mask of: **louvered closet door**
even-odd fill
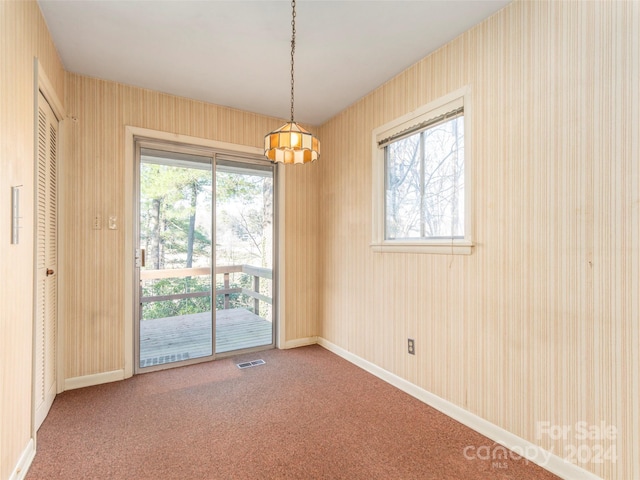
[[[35,427],[39,428],[48,413],[56,394],[57,283],[57,157],[58,121],[44,96],[40,93],[38,103],[37,187],[36,262],[37,267],[36,300],[36,373],[35,384],[36,404]]]

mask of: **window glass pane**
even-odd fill
[[[386,231],[385,235],[387,239],[404,238],[419,238],[421,234],[421,173],[422,165],[420,147],[420,132],[411,136],[395,142],[386,147],[387,160],[386,165]]]
[[[424,229],[424,236],[428,238],[439,237],[464,237],[464,170],[463,117],[459,117],[433,127],[423,132],[425,158],[424,197],[423,215]]]
[[[385,149],[385,239],[455,238],[464,238],[464,116],[459,116],[453,119],[440,123],[406,138],[400,139],[388,145]]]

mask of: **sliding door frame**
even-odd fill
[[[135,204],[138,198],[138,190],[136,168],[138,168],[136,145],[141,142],[148,146],[153,145],[157,148],[176,148],[200,155],[213,157],[213,175],[215,176],[216,154],[227,158],[232,157],[249,162],[261,162],[264,153],[260,148],[210,140],[137,127],[125,126],[125,214],[124,225],[125,245],[124,268],[125,276],[123,280],[124,296],[123,326],[124,356],[124,378],[130,377],[139,371],[137,353],[140,345],[135,345],[139,302],[139,283],[136,263],[138,208]],[[277,165],[274,169],[274,247],[273,258],[274,266],[273,293],[275,302],[273,313],[274,323],[273,344],[277,349],[284,345],[284,315],[281,307],[284,303],[284,293],[283,276],[278,273],[284,270],[284,255],[282,254],[284,246],[284,170]],[[231,352],[215,355],[215,342],[213,348],[213,358],[220,358],[238,352]],[[263,350],[263,346],[242,351]],[[152,367],[143,370],[152,372]],[[212,260],[215,269],[215,256]]]

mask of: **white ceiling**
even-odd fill
[[[39,0],[40,6],[66,69],[72,72],[133,85],[253,112],[288,119],[290,115],[290,61],[291,7],[289,1],[151,0]],[[512,0],[386,0],[380,1],[298,0],[296,8],[295,119],[300,122],[319,125],[408,67],[508,4]]]

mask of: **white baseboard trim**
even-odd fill
[[[294,348],[311,345],[318,343],[318,336],[311,336],[313,337],[308,337],[291,340],[287,341],[282,345],[279,346],[280,349],[287,349]]]
[[[32,437],[28,442],[19,459],[14,469],[10,475],[8,480],[22,480],[25,478],[29,468],[35,456],[35,443]]]
[[[125,372],[123,368],[122,370],[118,370],[89,375],[65,379],[64,385],[64,389],[69,390],[81,388],[123,380],[125,379]]]
[[[438,410],[446,415],[498,443],[521,456],[564,479],[603,480],[594,474],[548,451],[440,397],[423,389],[396,375],[330,342],[322,337],[318,337],[317,343],[323,347],[390,384]]]

